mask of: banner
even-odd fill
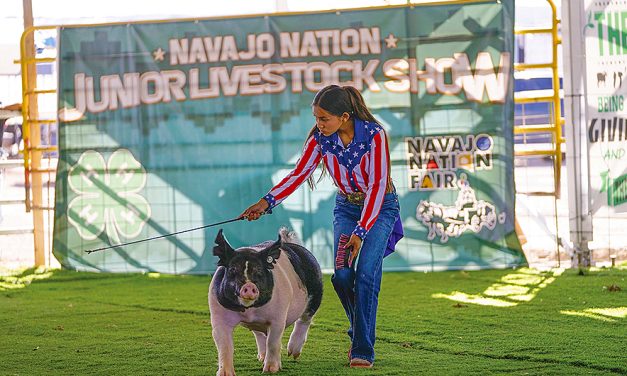
[[[584,29],[586,52],[587,100],[588,104],[587,115],[587,128],[590,162],[591,207],[594,214],[600,217],[610,218],[621,212],[623,217],[627,211],[627,109],[624,104],[627,93],[627,47],[627,5],[623,2],[613,2],[605,5],[596,1],[588,0],[585,3],[587,18]]]
[[[217,227],[88,254],[84,250],[139,240],[234,218],[265,194],[293,168],[309,130],[315,124],[310,105],[316,92],[330,83],[357,87],[388,134],[392,161],[392,175],[399,195],[406,236],[384,263],[384,270],[435,270],[507,267],[525,264],[514,228],[513,135],[513,0],[466,4],[392,7],[315,13],[61,28],[59,48],[59,86],[60,156],[57,179],[54,250],[64,267],[82,270],[123,271],[155,271],[169,273],[207,273],[216,269],[212,249]],[[270,214],[255,222],[236,222],[222,226],[228,239],[236,248],[276,238],[279,227],[286,226],[296,231],[324,269],[333,270],[332,213],[337,190],[326,177],[312,192],[305,184]]]

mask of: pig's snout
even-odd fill
[[[257,286],[254,283],[250,282],[246,282],[242,287],[240,290],[240,295],[243,299],[252,300],[256,299],[258,297],[259,293]]]
[[[251,282],[247,282],[240,288],[240,297],[243,302],[242,302],[245,306],[253,303],[259,296],[259,290],[255,284]]]

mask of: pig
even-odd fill
[[[281,339],[285,329],[290,325],[295,324],[287,346],[288,354],[296,359],[300,356],[313,317],[321,303],[323,288],[321,270],[314,256],[301,245],[296,235],[285,228],[280,228],[278,241],[267,241],[254,246],[232,249],[221,230],[217,233],[213,254],[219,258],[216,270],[209,287],[208,298],[211,317],[212,335],[218,351],[218,367],[217,375],[235,375],[233,360],[234,347],[233,342],[233,331],[236,325],[240,324],[252,331],[255,337],[258,350],[257,359],[263,363],[263,372],[275,373],[281,369]]]

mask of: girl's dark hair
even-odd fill
[[[360,119],[373,122],[377,122],[366,106],[363,98],[359,91],[354,87],[348,86],[329,85],[318,92],[314,98],[311,106],[318,106],[328,112],[336,116],[340,116],[345,112],[351,115],[351,117],[356,117]]]
[[[341,116],[346,112],[353,118],[357,118],[371,122],[378,123],[367,107],[361,93],[355,87],[347,86],[329,85],[320,90],[315,96],[311,106],[317,106],[337,117]],[[305,144],[313,135],[317,129],[315,124],[311,129],[306,139]],[[308,179],[308,185],[313,189],[315,185],[315,181],[312,174]],[[319,178],[318,181],[325,175],[326,170],[322,162],[322,173]]]

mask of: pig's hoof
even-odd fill
[[[302,321],[300,318],[295,324],[288,343],[288,354],[294,357],[296,360],[300,355],[307,338],[308,330],[311,321]]]
[[[263,372],[266,373],[274,373],[278,372],[281,368],[281,367],[280,363],[267,363],[264,365]]]
[[[263,362],[265,359],[266,354],[264,353],[258,353],[258,360],[261,362]]]
[[[234,376],[236,375],[234,370],[228,370],[224,368],[221,368],[217,370],[216,376]]]
[[[302,351],[304,344],[304,338],[300,338],[292,336],[288,344],[288,356],[293,356],[295,360],[299,357]]]
[[[294,356],[292,357],[297,360],[301,353],[299,350],[298,352],[291,350],[293,349],[288,348],[288,357],[290,356]]]

